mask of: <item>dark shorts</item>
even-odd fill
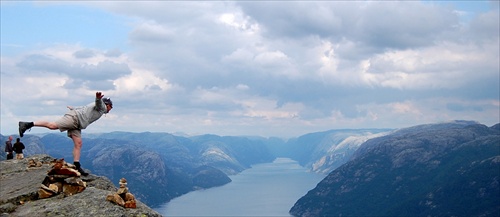
[[[74,110],[70,110],[61,118],[56,121],[58,127],[61,132],[66,131],[67,131],[67,136],[71,138],[73,136],[80,137],[81,139],[81,130],[79,127],[79,123],[78,118],[75,111]]]

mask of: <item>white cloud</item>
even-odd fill
[[[483,46],[479,46],[471,44],[464,44],[460,45],[452,43],[444,43],[432,47],[408,50],[398,50],[386,52],[382,54],[376,55],[364,62],[364,80],[375,86],[380,86],[401,89],[436,89],[445,88],[449,89],[467,86],[471,79],[495,79],[499,68],[494,59],[498,56],[498,52],[490,49],[483,49]],[[493,43],[489,46],[498,46]],[[470,73],[474,73],[473,77]]]
[[[210,133],[226,135],[259,134],[269,136],[297,136],[304,133],[335,128],[396,127],[454,119],[473,119],[490,125],[499,121],[499,33],[498,8],[488,11],[469,11],[449,5],[420,2],[257,2],[156,2],[64,2],[45,4],[32,10],[54,9],[61,5],[70,4],[76,8],[84,5],[88,10],[75,12],[75,16],[94,16],[89,11],[98,10],[105,14],[104,18],[119,20],[121,27],[127,27],[128,32],[122,36],[111,38],[97,32],[109,29],[112,22],[93,23],[89,33],[51,43],[38,42],[36,37],[30,37],[31,43],[22,43],[11,38],[23,36],[20,32],[8,29],[10,33],[20,34],[2,38],[1,74],[2,130],[15,133],[15,121],[39,117],[54,118],[64,113],[66,104],[76,105],[87,104],[98,89],[111,97],[116,105],[112,112],[103,120],[89,128],[89,132],[117,130]],[[94,41],[124,40],[115,43],[124,47],[102,47],[95,45]],[[61,35],[61,28],[47,28],[46,34]],[[46,23],[47,27],[59,27],[64,23]],[[468,19],[463,19],[458,10],[469,13]],[[10,10],[7,4],[2,6],[2,10]],[[86,22],[71,24],[89,26]],[[25,26],[26,31],[37,28]],[[6,46],[14,44],[20,47]]]
[[[149,90],[154,87],[158,87],[160,91],[168,91],[172,86],[167,80],[159,78],[152,73],[148,71],[139,69],[133,69],[133,73],[127,76],[118,78],[114,82],[116,89],[116,94],[125,95],[133,93],[134,94]]]
[[[245,31],[248,34],[253,34],[258,32],[259,28],[258,24],[252,22],[248,17],[244,17],[244,15],[240,13],[224,13],[219,16],[219,17],[218,21],[237,30]]]
[[[283,52],[279,51],[267,51],[269,52],[265,52],[257,54],[254,59],[256,63],[264,67],[273,67],[283,65],[287,65],[288,59],[288,58]]]

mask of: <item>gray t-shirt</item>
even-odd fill
[[[82,107],[74,108],[75,111],[77,115],[79,121],[80,129],[84,129],[89,125],[100,118],[103,114],[107,113],[107,111],[106,107],[104,103],[101,99],[96,98],[95,103],[91,103],[87,105]]]

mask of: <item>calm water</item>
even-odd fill
[[[231,176],[232,182],[224,186],[191,192],[180,197],[176,198],[155,210],[164,216],[290,216],[288,212],[296,201],[319,183],[326,176],[308,172],[295,161],[287,158],[278,158],[272,163],[268,163],[255,165],[250,169],[248,169],[237,175]]]

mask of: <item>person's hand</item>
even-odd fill
[[[96,98],[98,99],[102,99],[104,95],[100,92],[96,92]]]

